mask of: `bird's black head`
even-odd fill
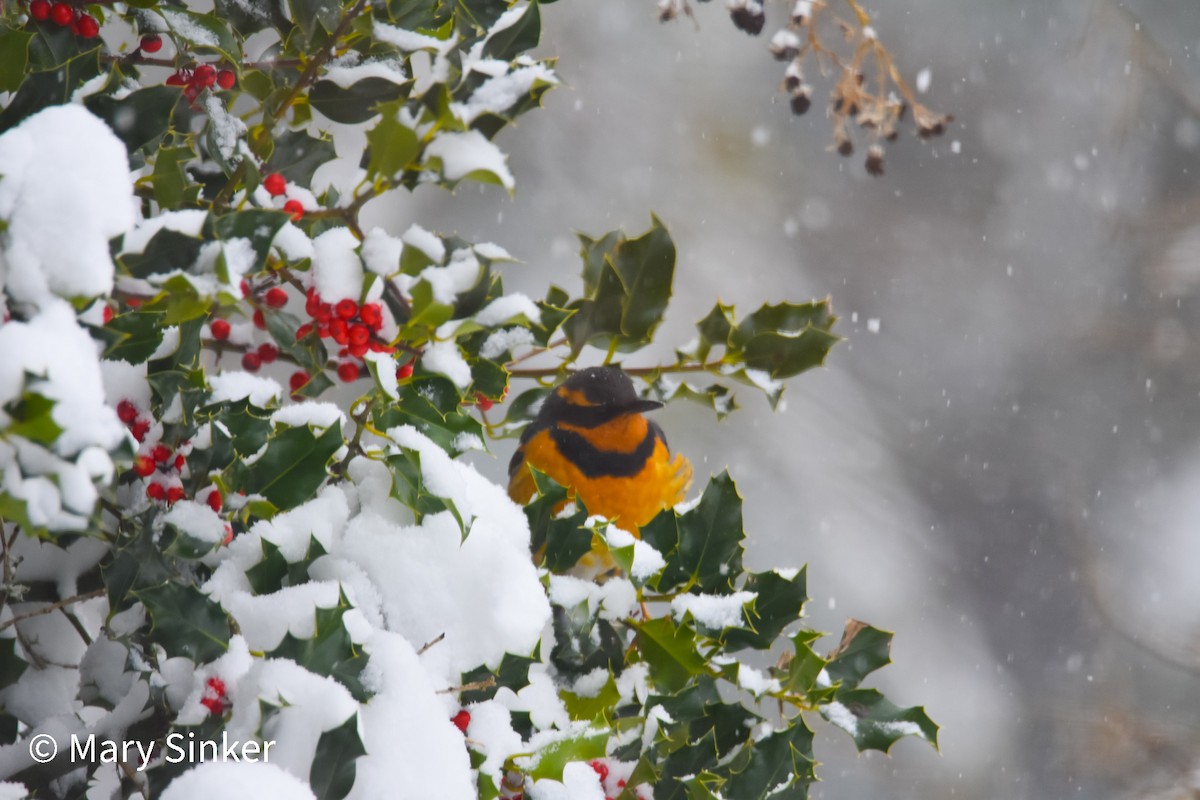
[[[582,427],[594,427],[626,414],[643,412],[661,407],[661,403],[639,398],[631,380],[620,368],[609,366],[587,368],[576,373],[554,390],[544,403],[538,415],[538,421],[548,424],[559,421]]]

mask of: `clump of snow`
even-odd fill
[[[359,241],[348,228],[338,227],[325,231],[313,240],[314,251],[313,270],[316,289],[324,302],[334,303],[347,298],[357,301],[362,294],[363,274],[362,262],[356,251]]]
[[[273,412],[271,416],[272,425],[285,425],[293,427],[311,426],[322,431],[336,425],[342,425],[345,421],[345,416],[339,407],[331,402],[307,401],[286,406]]]
[[[194,237],[200,237],[203,224],[208,215],[207,211],[196,209],[187,209],[175,211],[165,211],[150,218],[139,221],[134,229],[128,232],[123,238],[121,253],[141,253],[157,233],[163,230],[167,230]]]
[[[209,376],[209,380],[212,390],[209,402],[234,402],[247,399],[255,406],[265,407],[272,402],[278,402],[284,393],[279,383],[271,379],[240,371],[230,371]]]
[[[436,135],[425,151],[425,162],[429,163],[436,159],[440,163],[442,176],[449,181],[457,181],[479,172],[493,175],[505,189],[512,190],[516,183],[507,165],[507,156],[493,143],[476,130],[464,132],[443,132]]]
[[[445,246],[441,240],[433,233],[414,223],[405,232],[401,237],[403,245],[413,247],[422,252],[432,261],[436,264],[440,264],[444,261],[446,253]]]
[[[107,294],[113,287],[114,266],[109,251],[109,240],[128,231],[135,222],[135,207],[125,147],[106,124],[79,105],[56,105],[34,114],[0,136],[0,219],[8,224],[0,251],[0,290],[14,300],[41,305],[52,295],[69,298]],[[70,236],[63,235],[64,220],[69,220]]]
[[[523,327],[514,327],[508,329],[493,331],[486,339],[480,349],[480,354],[483,358],[495,359],[507,352],[513,352],[520,348],[532,345],[534,341],[533,333],[528,329]]]
[[[188,537],[213,546],[222,542],[226,536],[225,523],[208,505],[189,500],[182,500],[175,503],[163,518],[164,522],[174,526]]]
[[[460,389],[465,389],[470,385],[472,378],[470,369],[455,341],[448,340],[430,343],[421,357],[421,363],[429,371],[446,376]]]
[[[671,603],[673,615],[679,619],[690,613],[695,620],[705,627],[716,629],[741,625],[743,620],[743,605],[754,601],[757,597],[756,592],[739,591],[726,595],[702,594],[685,594],[675,597]]]
[[[588,763],[576,761],[565,765],[561,782],[549,779],[535,780],[529,794],[531,800],[605,800],[605,794],[597,773]]]
[[[835,701],[818,707],[821,713],[833,724],[853,736],[857,735],[858,719],[845,705]]]
[[[393,274],[399,270],[401,257],[404,245],[402,240],[392,236],[382,229],[377,227],[369,231],[361,247],[361,255],[366,268],[371,272],[385,277]]]
[[[482,267],[470,249],[455,250],[451,255],[450,262],[445,266],[434,265],[427,267],[419,273],[420,278],[426,280],[429,284],[435,301],[446,305],[454,303],[458,294],[472,288],[479,280]]]
[[[523,317],[533,324],[540,324],[541,319],[540,310],[533,301],[523,294],[519,293],[512,293],[495,299],[476,314],[475,321],[480,325],[486,327],[493,327],[513,320],[518,317]]]
[[[368,753],[357,761],[355,782],[348,800],[373,800],[396,795],[396,778],[402,775],[405,796],[451,800],[473,800],[477,796],[462,733],[450,722],[450,717],[410,641],[397,634],[381,631],[374,634],[366,647],[370,659],[363,673],[363,683],[375,693],[360,712],[360,726]]]
[[[602,618],[610,620],[622,619],[632,615],[638,607],[635,587],[625,578],[612,578],[601,584],[567,575],[551,575],[549,595],[551,602],[566,608],[572,608],[586,602],[590,610]]]
[[[634,580],[645,581],[664,568],[666,564],[665,560],[661,553],[652,546],[615,525],[609,525],[605,530],[605,538],[610,548],[624,548],[632,545],[635,550],[630,572]]]
[[[98,497],[96,484],[112,480],[114,468],[109,455],[127,436],[113,409],[106,404],[102,376],[94,342],[76,321],[74,312],[64,301],[49,297],[39,313],[26,322],[11,321],[0,327],[0,432],[13,423],[3,406],[21,397],[23,393],[35,393],[53,402],[49,417],[62,430],[49,449],[14,433],[0,437],[0,468],[5,492],[26,505],[26,512],[34,525],[63,530],[84,528]]]
[[[402,64],[396,59],[370,59],[362,62],[361,55],[356,51],[349,51],[332,60],[323,71],[323,78],[327,79],[344,89],[348,89],[356,83],[367,78],[379,78],[401,85],[407,78]]]
[[[388,430],[388,436],[399,445],[419,454],[423,482],[430,492],[451,502],[466,528],[467,535],[449,512],[428,514],[418,526],[404,526],[366,510],[351,520],[338,553],[358,565],[379,588],[389,628],[419,646],[445,633],[445,639],[434,648],[455,676],[482,663],[496,666],[506,652],[530,652],[536,644],[549,617],[549,606],[529,553],[529,529],[523,511],[510,500],[502,488],[487,480],[470,466],[451,459],[441,448],[409,426]]]
[[[244,139],[247,132],[246,123],[229,112],[221,98],[215,92],[207,92],[205,99],[205,107],[213,140],[216,144],[221,158],[228,163],[236,163],[240,158],[237,152],[239,142]]]
[[[557,84],[558,80],[551,69],[544,64],[537,63],[532,65],[519,68],[508,74],[497,75],[483,82],[471,95],[465,103],[451,103],[451,111],[468,126],[483,113],[502,114],[524,97],[528,96],[538,84]]]
[[[278,249],[285,258],[290,261],[297,261],[308,258],[313,258],[315,252],[312,240],[299,228],[290,222],[286,222],[277,232],[272,242],[272,246]]]

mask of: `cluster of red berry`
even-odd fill
[[[119,419],[130,429],[131,433],[141,446],[133,464],[133,471],[140,477],[147,480],[146,495],[152,500],[173,505],[186,496],[182,481],[182,471],[186,465],[186,457],[190,450],[190,442],[185,441],[174,451],[162,442],[151,444],[144,441],[147,433],[152,425],[152,419],[142,414],[132,401],[125,399],[118,402],[117,411]],[[219,512],[223,504],[223,499],[219,490],[214,486],[203,492],[203,501],[215,512]]]
[[[383,325],[382,307],[377,303],[360,304],[346,297],[335,304],[324,302],[315,289],[310,289],[307,294],[306,311],[313,321],[300,326],[296,333],[297,342],[316,332],[320,338],[329,338],[342,347],[337,354],[341,360],[337,369],[338,376],[344,382],[352,382],[362,374],[362,357],[368,352],[395,352],[393,348],[377,336]],[[307,381],[309,376],[301,371],[292,376],[292,387],[293,393]]]
[[[36,21],[44,21],[48,20],[61,27],[71,27],[75,34],[83,38],[95,38],[99,33],[99,23],[95,18],[69,3],[60,1],[51,3],[50,0],[32,0],[29,5],[29,16]]]
[[[613,800],[615,799],[607,794],[610,790],[619,795],[624,790],[627,783],[625,779],[618,779],[611,787],[607,785],[609,780],[610,770],[608,764],[603,760],[597,759],[590,762],[591,768],[596,772],[599,777],[601,788],[605,790],[606,796],[605,800]],[[635,790],[636,796],[641,800],[642,796],[641,792]]]
[[[279,173],[275,172],[265,176],[262,183],[264,189],[273,197],[277,197],[287,194],[287,180]],[[292,197],[284,203],[283,210],[289,214],[294,222],[300,220],[304,214],[303,203]]]
[[[152,418],[141,413],[135,404],[128,400],[121,400],[117,407],[118,418],[127,426],[137,442],[142,443],[153,422]]]
[[[184,87],[184,94],[190,103],[195,101],[198,96],[206,89],[216,86],[224,90],[232,89],[236,84],[236,75],[232,70],[228,69],[217,70],[212,64],[201,63],[192,68],[182,68],[171,75],[165,80],[165,85]]]
[[[267,342],[245,352],[242,357],[241,363],[244,370],[248,372],[257,372],[263,364],[271,364],[278,358],[279,350],[275,344]],[[210,325],[210,330],[212,337],[215,341],[226,341],[230,335],[232,327],[227,320],[219,318],[212,321]],[[276,286],[268,292],[266,298],[267,305],[274,307],[280,307],[286,303],[286,292]],[[265,318],[260,310],[255,310],[255,325],[261,329],[265,329]],[[273,301],[272,292],[279,292],[283,297],[283,302],[276,305]]]
[[[200,703],[214,716],[222,715],[229,704],[225,683],[220,678],[210,677],[207,682]]]

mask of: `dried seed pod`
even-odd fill
[[[791,19],[792,23],[798,26],[803,26],[811,19],[812,11],[812,5],[811,0],[797,0],[793,7],[791,14]]]
[[[783,61],[791,61],[799,55],[801,44],[799,37],[792,31],[782,28],[773,35],[768,48],[776,60]]]
[[[884,152],[883,147],[877,144],[873,144],[868,149],[865,164],[865,169],[869,175],[877,177],[884,174]]]
[[[801,84],[793,91],[790,102],[791,112],[796,115],[802,115],[808,111],[811,105],[812,86],[807,84]]]
[[[757,0],[732,0],[729,5],[731,19],[736,27],[752,35],[760,34],[765,24],[765,14],[762,3]]]

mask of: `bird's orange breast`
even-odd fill
[[[634,533],[661,511],[682,501],[692,478],[691,464],[681,455],[672,455],[661,435],[641,414],[629,414],[592,428],[577,427],[562,423],[539,430],[521,446],[522,465],[513,473],[508,492],[516,502],[527,503],[536,491],[528,466],[534,467],[565,487],[586,506],[589,513],[603,516]]]

